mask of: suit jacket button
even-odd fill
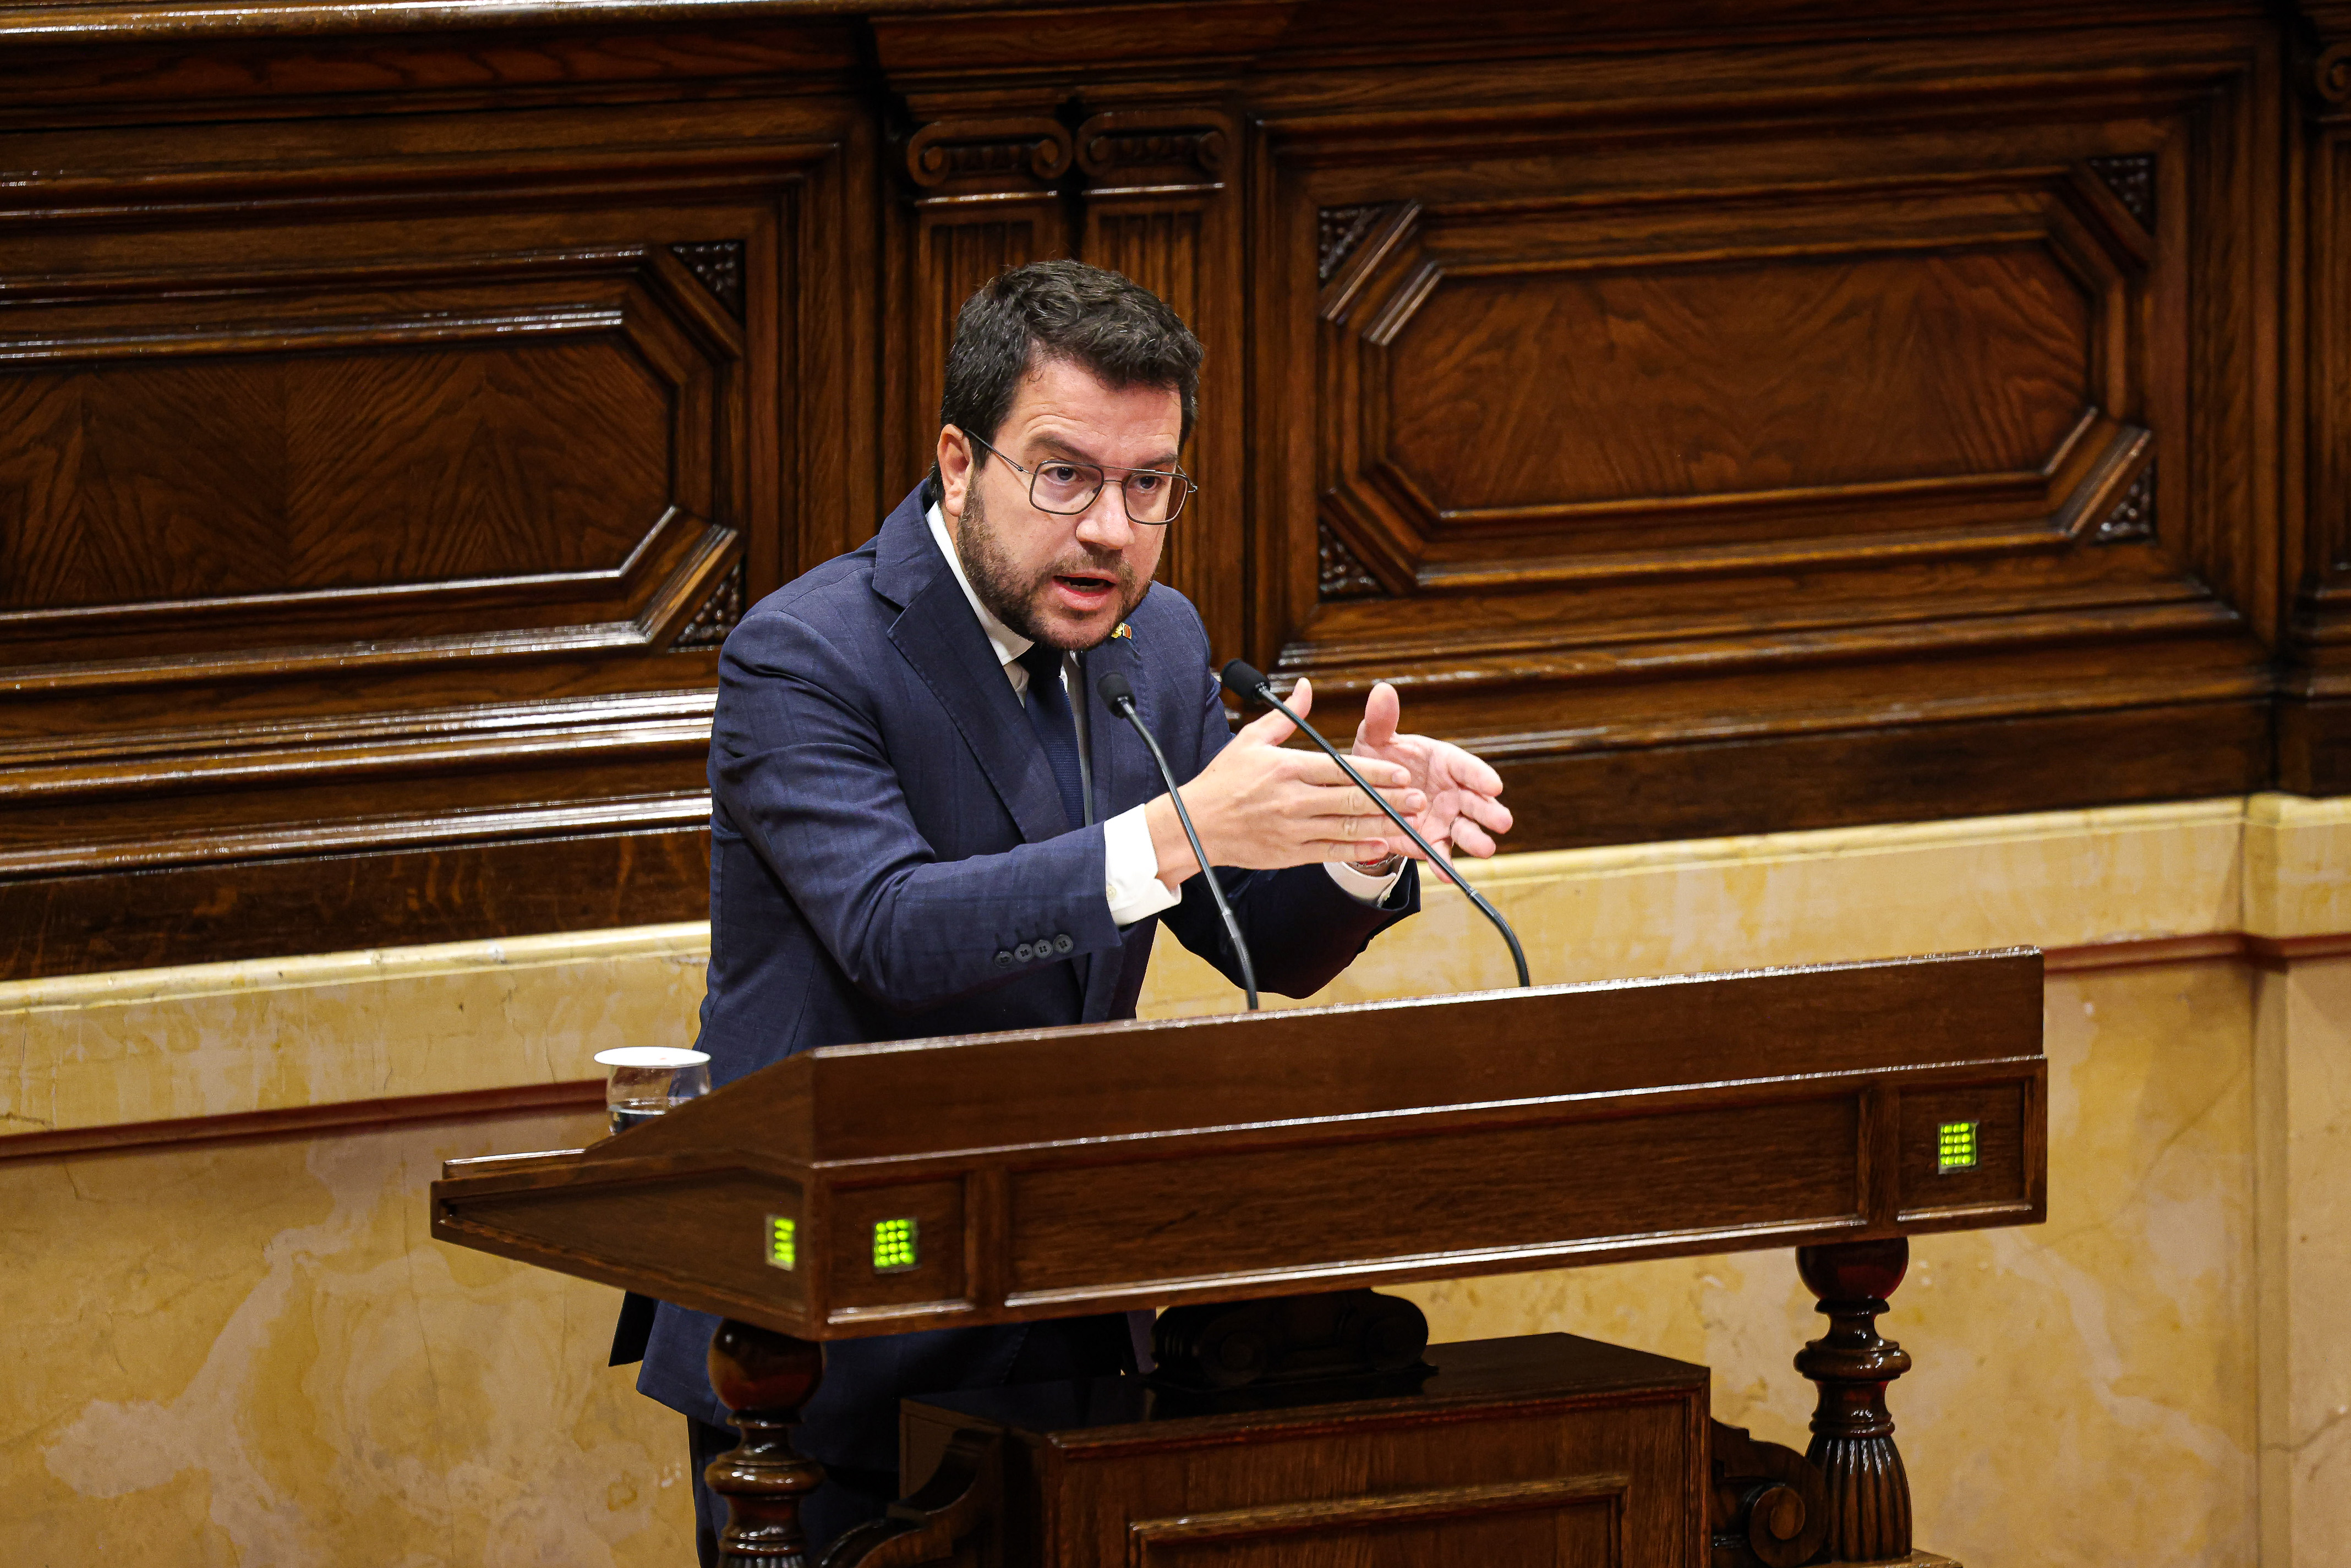
[[[1025,941],[1019,944],[1013,950],[1016,959],[1024,963],[1031,961],[1035,955],[1035,949],[1032,944]]]
[[[1053,949],[1058,953],[1066,955],[1073,950],[1074,944],[1072,938],[1067,933],[1056,934],[1052,943]]]
[[[994,962],[998,968],[1010,968],[1015,961],[1013,953],[1007,950],[998,950],[994,956]]]

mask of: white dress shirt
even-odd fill
[[[1168,889],[1156,874],[1157,858],[1144,815],[1146,807],[1140,805],[1105,821],[1105,895],[1113,921],[1123,928],[1180,903],[1180,892]],[[1029,671],[1019,660],[1034,644],[1008,627],[983,604],[973,590],[939,505],[928,509],[927,521],[934,538],[971,607],[1017,697],[1024,704]],[[1092,809],[1088,705],[1071,680],[1075,656],[1064,653],[1061,663],[1063,686],[1071,693],[1083,792],[1090,822]],[[1375,906],[1386,898],[1403,869],[1379,876],[1367,875],[1346,864],[1327,863],[1325,867],[1340,888],[1360,902]]]

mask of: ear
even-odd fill
[[[975,451],[959,428],[948,424],[940,430],[935,454],[941,480],[942,495],[940,504],[943,514],[950,520],[958,520],[975,475]]]

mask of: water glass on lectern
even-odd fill
[[[599,1053],[593,1060],[608,1069],[607,1103],[611,1132],[616,1134],[661,1115],[674,1106],[709,1093],[708,1054],[697,1051],[665,1047],[623,1047]]]

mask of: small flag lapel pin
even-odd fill
[[[1113,639],[1132,639],[1134,634],[1131,624],[1122,620],[1112,635]]]

